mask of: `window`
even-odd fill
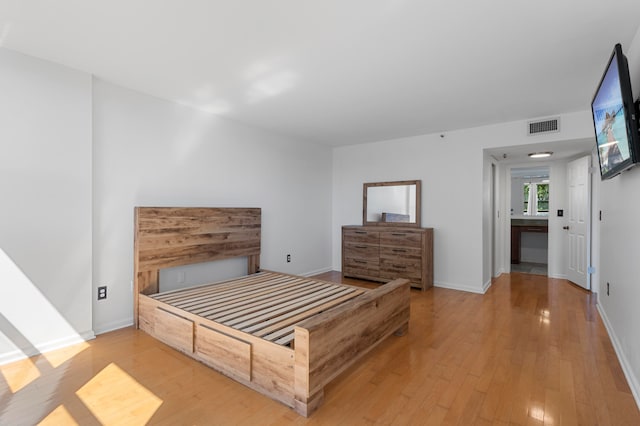
[[[537,192],[537,205],[536,212],[541,213],[548,214],[549,210],[549,183],[545,184],[536,184]]]
[[[549,183],[534,183],[528,182],[524,183],[523,192],[523,197],[524,201],[523,206],[523,215],[548,215],[549,209]]]

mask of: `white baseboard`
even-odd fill
[[[0,354],[0,365],[2,365],[14,362],[34,356],[54,350],[59,349],[90,340],[95,339],[95,334],[93,330],[90,330],[83,333],[62,338],[42,343],[30,348],[20,349],[2,354]]]
[[[489,279],[488,281],[483,284],[483,289],[482,294],[485,294],[491,286],[492,284],[492,279]]]
[[[324,273],[334,270],[334,269],[330,267],[326,267],[313,271],[311,271],[306,273],[298,274],[305,277],[308,277]]]
[[[450,289],[455,290],[468,292],[478,294],[484,294],[485,291],[484,286],[481,288],[474,287],[455,284],[447,283],[439,281],[435,281],[434,284],[435,287]]]
[[[628,361],[612,326],[606,314],[606,312],[599,302],[596,306],[607,331],[623,371],[631,390],[638,408],[640,409],[640,384],[637,377],[634,376],[633,371]]]
[[[93,325],[96,335],[104,334],[105,333],[123,328],[133,325],[133,318],[129,318],[121,320],[115,321],[98,326]]]
[[[548,274],[549,279],[550,278],[559,279],[567,279],[567,275],[565,274]]]

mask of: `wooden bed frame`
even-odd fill
[[[201,208],[135,207],[134,269],[134,320],[136,326],[163,342],[245,385],[287,405],[303,416],[308,416],[323,402],[324,386],[391,334],[403,335],[408,329],[410,298],[409,282],[401,278],[372,290],[358,288],[359,295],[293,325],[293,340],[285,346],[206,318],[159,300],[159,271],[164,268],[236,257],[248,257],[248,274],[259,272],[261,213],[260,208]],[[234,286],[226,282],[221,285]]]

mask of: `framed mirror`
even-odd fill
[[[363,190],[363,225],[406,226],[412,226],[419,227],[421,214],[421,180],[406,181],[364,183]]]

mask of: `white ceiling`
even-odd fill
[[[536,1],[490,0],[425,1],[421,0],[179,0],[55,0],[0,0],[0,46],[57,62],[93,74],[102,79],[152,95],[209,110],[238,121],[312,141],[334,145],[359,143],[586,110],[614,44],[628,45],[640,26],[640,0],[540,0]]]
[[[595,138],[591,139],[581,139],[521,145],[496,148],[486,150],[494,159],[503,164],[528,164],[528,167],[538,167],[537,165],[560,160],[568,161],[586,155],[590,155],[592,150],[595,146]],[[552,152],[551,157],[534,159],[529,157],[529,153],[535,153],[538,152]]]

